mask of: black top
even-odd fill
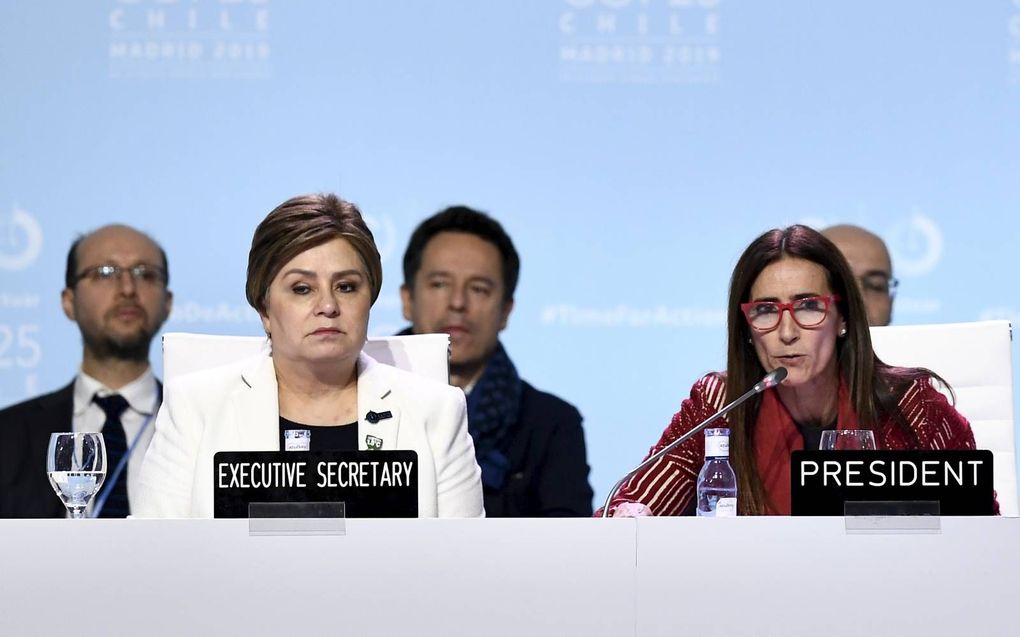
[[[802,436],[804,443],[804,449],[812,451],[819,450],[822,433],[828,430],[835,430],[837,425],[837,421],[833,421],[828,427],[820,427],[795,423]]]
[[[358,431],[357,422],[339,426],[306,425],[289,421],[280,415],[279,422],[279,433],[280,449],[285,451],[285,430],[305,430],[310,432],[309,451],[356,451],[358,447],[357,433]]]

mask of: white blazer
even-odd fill
[[[213,518],[213,455],[219,451],[279,451],[279,417],[278,388],[273,361],[268,351],[239,363],[183,375],[167,383],[164,402],[155,421],[155,434],[143,461],[137,505],[132,507],[134,517]],[[479,517],[484,515],[480,470],[475,460],[473,444],[467,428],[466,405],[462,390],[378,362],[362,353],[357,363],[358,381],[358,449],[367,450],[366,435],[382,439],[382,449],[417,451],[418,455],[419,517]],[[364,420],[367,413],[389,411],[393,417],[372,424]]]

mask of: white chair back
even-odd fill
[[[994,458],[994,483],[1002,515],[1018,515],[1017,478],[1013,402],[1013,379],[1011,349],[1011,327],[1009,321],[986,321],[982,322],[931,325],[872,327],[871,332],[875,352],[882,361],[890,365],[927,368],[939,374],[950,384],[956,397],[956,408],[970,422],[978,449],[992,450]]]
[[[235,362],[254,355],[268,346],[266,337],[256,336],[232,336],[186,333],[165,333],[163,337],[163,381],[169,381],[182,374],[211,368]],[[377,361],[446,383],[449,383],[449,337],[446,333],[406,336],[370,337],[362,350]]]

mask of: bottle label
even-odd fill
[[[705,453],[706,457],[729,457],[729,436],[715,435],[717,436],[705,436]]]
[[[715,517],[735,517],[737,514],[737,498],[731,498],[721,498],[717,501],[715,511]]]

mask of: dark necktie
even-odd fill
[[[128,402],[118,393],[103,397],[96,395],[93,400],[104,410],[106,418],[102,429],[107,455],[107,478],[111,477],[121,459],[127,452],[127,436],[121,421],[121,416],[128,407]],[[109,494],[99,515],[102,518],[125,518],[129,512],[127,485],[127,473],[126,466],[115,483],[107,482],[102,489]]]

